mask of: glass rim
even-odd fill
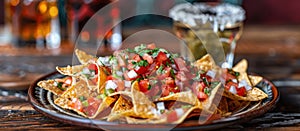
[[[227,3],[222,3],[215,5],[210,5],[207,3],[201,2],[197,2],[192,4],[190,3],[184,3],[176,5],[172,8],[169,11],[169,15],[174,21],[181,22],[190,26],[195,26],[198,24],[204,24],[208,21],[214,23],[212,24],[217,24],[222,28],[229,25],[234,25],[239,22],[241,22],[245,20],[245,10],[240,6],[235,5]]]

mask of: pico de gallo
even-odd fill
[[[97,63],[103,66],[109,67],[111,72],[106,81],[105,92],[107,96],[111,93],[119,91],[130,91],[131,84],[135,81],[138,81],[139,90],[148,96],[153,99],[162,97],[166,96],[183,91],[192,90],[195,95],[202,101],[206,100],[209,97],[211,89],[219,83],[214,79],[216,74],[214,71],[210,71],[206,72],[200,70],[193,66],[190,62],[185,60],[177,55],[170,52],[162,48],[158,48],[155,44],[143,45],[143,44],[132,49],[121,50],[115,51],[113,55],[109,57],[98,57]]]
[[[248,84],[246,80],[243,80],[239,81],[238,78],[240,75],[240,73],[239,72],[235,72],[234,70],[226,68],[227,69],[223,69],[223,71],[222,76],[225,81],[225,89],[234,94],[236,94],[240,96],[245,96],[247,95],[247,91],[248,91],[252,89],[252,86]]]

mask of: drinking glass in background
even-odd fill
[[[61,43],[60,26],[58,16],[59,11],[57,5],[57,0],[5,0],[5,16],[6,24],[11,27],[12,39],[12,44],[18,47],[24,47],[30,46],[38,48],[47,48],[52,49],[59,48]]]
[[[99,42],[106,47],[112,48],[116,48],[120,45],[122,40],[121,33],[121,29],[120,24],[113,26],[119,19],[119,12],[118,3],[114,0],[67,0],[66,3],[66,10],[68,18],[68,29],[70,41],[75,44],[79,44],[82,46],[91,47],[95,47],[95,45],[99,45]],[[110,7],[106,5],[111,4]],[[100,41],[101,38],[104,41]]]
[[[245,18],[245,12],[240,6],[223,3],[192,3],[194,4],[186,3],[175,5],[170,11],[169,14],[173,19],[173,28],[176,35],[183,40],[190,51],[191,55],[187,54],[187,58],[196,60],[207,54],[207,51],[203,44],[203,40],[199,39],[197,36],[207,33],[212,31],[216,33],[218,37],[213,37],[207,41],[216,41],[212,39],[219,39],[222,44],[225,55],[225,59],[228,65],[226,66],[232,67],[233,62],[234,58],[234,54],[236,43],[240,38],[242,34],[243,26],[243,22]],[[183,50],[183,52],[189,52],[187,51]]]

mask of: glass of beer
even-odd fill
[[[68,21],[68,25],[69,39],[72,43],[87,47],[95,47],[100,44],[105,46],[100,49],[119,47],[122,41],[121,34],[121,29],[120,24],[113,26],[114,24],[118,22],[119,18],[119,9],[117,0],[67,0],[66,3],[66,9]]]
[[[183,40],[186,46],[189,51],[184,50],[181,52],[190,52],[188,58],[191,59],[191,57],[196,60],[207,54],[207,48],[203,44],[204,41],[212,41],[207,43],[213,44],[217,42],[213,41],[219,41],[222,45],[224,53],[226,64],[229,68],[232,66],[234,58],[234,54],[236,43],[240,38],[243,28],[243,22],[245,18],[245,11],[239,6],[224,3],[220,4],[212,3],[184,3],[175,6],[170,10],[169,15],[174,19],[173,28],[176,36]],[[203,36],[203,34],[208,34],[213,33],[217,34],[216,37],[207,38],[207,40],[199,38],[199,36]]]
[[[12,42],[15,46],[19,47],[30,46],[35,46],[38,48],[49,48],[51,49],[60,47],[61,40],[60,33],[60,26],[58,17],[59,11],[57,5],[57,0],[6,0],[5,5],[5,13],[6,21],[11,28],[12,34]]]

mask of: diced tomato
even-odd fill
[[[100,100],[93,97],[89,97],[87,100],[89,104],[90,107],[91,105],[94,109],[98,109],[100,102]]]
[[[134,68],[134,66],[130,61],[127,66],[128,70],[133,70]]]
[[[115,80],[114,82],[116,83],[118,87],[117,86],[116,91],[124,91],[125,90],[124,81],[122,80]]]
[[[222,76],[227,82],[229,80],[236,79],[236,77],[228,72],[226,68],[225,72],[224,70]]]
[[[106,80],[106,81],[111,80],[113,80],[113,76],[111,75],[107,77]]]
[[[144,61],[145,60],[150,64],[154,63],[153,62],[153,60],[152,56],[148,55],[150,54],[145,53],[143,56]]]
[[[64,82],[66,84],[69,86],[72,84],[72,77],[67,77]]]
[[[172,87],[168,85],[169,92],[171,92],[175,93],[180,92],[180,88],[178,87],[174,87],[176,86]]]
[[[96,64],[89,64],[88,67],[89,70],[95,71],[95,74],[98,74],[98,69]]]
[[[246,91],[245,87],[239,87],[241,88],[237,88],[237,94],[240,96],[245,96],[246,95]]]
[[[178,118],[176,111],[174,110],[175,111],[171,111],[167,116],[167,121],[170,122],[170,123],[175,121],[179,119]]]
[[[92,82],[95,84],[97,84],[98,80],[98,76],[96,74],[95,78],[92,79]]]
[[[176,78],[181,81],[184,82],[188,80],[184,72],[180,71],[176,74]]]
[[[140,75],[145,73],[149,70],[147,68],[149,67],[139,66],[138,66],[135,68],[135,72]]]
[[[192,90],[194,94],[198,94],[198,92],[203,92],[205,87],[207,86],[203,83],[205,82],[197,82],[195,81],[192,85]]]
[[[162,94],[160,95],[164,96],[168,96],[170,92],[168,88],[169,87],[165,85],[163,86],[162,87]]]
[[[137,62],[139,62],[141,59],[139,55],[137,54],[136,53],[133,57],[133,61],[134,60]]]
[[[171,87],[175,87],[175,83],[174,79],[170,78],[172,77],[167,77],[165,80],[166,85],[170,86]]]
[[[81,112],[82,112],[83,108],[82,104],[80,100],[76,98],[74,98],[69,104],[69,106]]]
[[[168,58],[166,54],[165,53],[160,51],[157,56],[156,59],[159,64],[160,64],[166,61],[167,59],[168,61]]]
[[[158,94],[160,90],[159,87],[160,86],[156,86],[152,87],[149,91],[148,90],[145,94],[149,96],[154,96]]]
[[[148,49],[155,49],[156,47],[157,46],[153,43],[149,44],[147,46]]]
[[[177,69],[181,71],[185,71],[188,72],[189,71],[186,66],[185,61],[181,58],[174,58],[175,66],[176,64]]]
[[[207,99],[208,97],[208,95],[203,92],[199,91],[197,95],[197,96],[200,101],[203,101]]]
[[[118,61],[118,65],[122,67],[125,67],[126,65],[125,60],[126,59],[120,56],[118,56],[116,57]]]
[[[140,80],[138,84],[139,84],[139,88],[141,92],[147,92],[148,90],[149,84],[149,80],[145,79],[144,80]]]
[[[146,74],[144,74],[150,76],[155,74],[156,70],[155,71],[156,67],[156,63],[155,65],[154,63],[150,65]]]
[[[101,100],[91,97],[90,96],[87,100],[89,105],[87,107],[83,108],[83,112],[89,116],[92,116],[96,113],[101,102]]]
[[[230,87],[233,86],[236,88],[238,87],[238,84],[234,82],[230,81],[225,85],[225,89],[228,90],[230,90]]]
[[[170,76],[171,68],[172,67],[165,67],[162,74],[158,75],[157,78],[161,80],[162,80]]]

